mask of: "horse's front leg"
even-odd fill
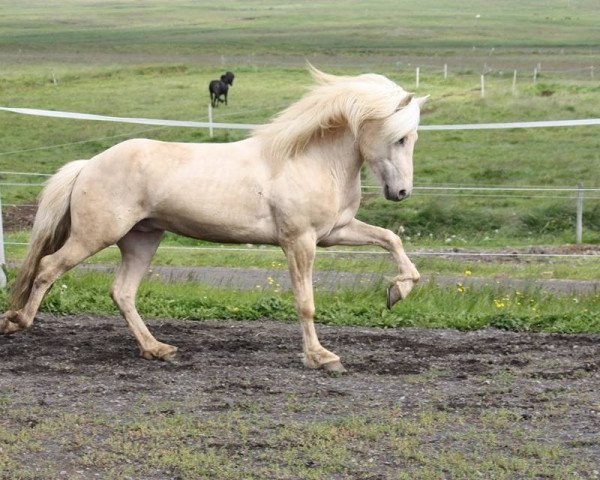
[[[407,256],[402,245],[401,239],[394,233],[386,229],[370,225],[354,219],[345,226],[332,231],[330,235],[319,242],[319,246],[348,245],[377,245],[389,251],[397,262],[399,274],[392,281],[387,292],[387,307],[391,308],[396,302],[405,298],[420,279],[420,275],[416,268]]]
[[[302,326],[304,359],[304,364],[311,368],[322,368],[328,371],[341,372],[345,370],[338,356],[324,348],[319,342],[314,325],[314,315],[315,311],[312,281],[312,271],[316,248],[316,240],[313,234],[306,234],[281,243],[287,258],[297,312]]]

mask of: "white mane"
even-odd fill
[[[417,127],[419,120],[419,108],[412,95],[384,76],[375,74],[367,74],[356,76],[337,76],[324,73],[309,65],[309,71],[317,84],[305,96],[277,115],[271,123],[257,128],[252,134],[263,142],[263,154],[267,157],[281,160],[294,157],[303,151],[313,138],[337,127],[347,126],[357,138],[361,126],[368,120],[383,120],[382,135],[391,140],[401,137],[411,130]]]

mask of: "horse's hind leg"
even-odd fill
[[[124,317],[139,346],[141,356],[146,359],[170,359],[175,353],[178,348],[157,341],[150,332],[137,311],[135,305],[135,297],[140,283],[162,238],[163,231],[144,232],[131,230],[117,244],[121,251],[122,257],[122,263],[118,271],[111,290],[111,296]]]
[[[20,310],[6,312],[3,325],[0,325],[0,332],[7,333],[13,333],[30,327],[32,323],[45,294],[58,277],[101,249],[105,246],[103,245],[92,246],[89,242],[80,241],[72,235],[58,251],[42,258],[27,302]]]

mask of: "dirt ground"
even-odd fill
[[[300,360],[300,331],[298,325],[267,321],[237,322],[155,320],[147,322],[156,338],[179,347],[178,359],[172,363],[139,359],[137,348],[121,318],[63,317],[41,315],[29,331],[13,336],[0,336],[0,427],[13,433],[23,428],[22,422],[39,422],[42,416],[56,416],[72,413],[125,417],[140,407],[139,398],[144,397],[144,405],[168,404],[167,413],[193,408],[195,416],[206,417],[254,403],[266,416],[278,422],[312,420],[328,422],[350,415],[363,415],[381,408],[397,408],[409,416],[425,411],[449,412],[477,420],[485,411],[509,411],[517,429],[534,429],[569,453],[569,458],[585,459],[586,465],[600,465],[600,335],[564,335],[517,333],[489,330],[465,333],[448,330],[398,329],[393,330],[318,326],[321,342],[340,355],[348,372],[339,378],[304,368]],[[77,466],[62,449],[48,449],[41,455],[22,459],[32,465],[54,461],[64,466],[64,476]],[[598,478],[598,470],[591,470],[573,478]],[[351,476],[339,478],[388,478],[382,469],[379,476]],[[291,398],[306,408],[289,409]],[[32,412],[18,417],[9,413],[16,411]],[[434,438],[444,449],[454,446]],[[372,455],[387,456],[384,448]],[[371,474],[379,473],[376,462]],[[460,449],[476,446],[461,444]]]

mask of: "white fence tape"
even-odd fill
[[[199,122],[141,118],[119,117],[81,113],[23,108],[16,108],[0,107],[0,110],[10,112],[27,115],[84,120],[102,121],[113,122],[163,126],[179,127],[208,128],[212,125],[213,128],[228,129],[238,129],[249,130],[257,127],[259,125],[227,123],[219,123]]]
[[[187,121],[109,116],[71,112],[23,108],[0,107],[0,110],[15,113],[27,115],[84,120],[102,121],[151,125],[193,128],[207,128],[252,130],[260,125],[254,124],[218,123]],[[564,127],[577,126],[587,126],[600,125],[600,118],[585,119],[523,122],[502,123],[463,124],[451,125],[420,125],[418,129],[423,131],[460,130],[503,129],[526,128]]]

